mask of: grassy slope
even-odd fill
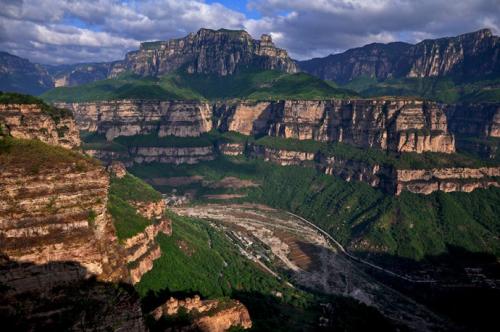
[[[354,90],[366,97],[387,96],[411,96],[424,98],[448,103],[463,102],[500,102],[500,79],[495,79],[475,81],[470,82],[454,80],[453,78],[413,78],[391,79],[379,82],[372,78],[360,77],[342,86],[345,88]]]
[[[80,153],[60,147],[49,145],[37,140],[14,139],[9,137],[0,138],[0,164],[4,167],[15,167],[21,172],[28,174],[36,174],[44,169],[63,168],[69,168],[76,171],[85,171],[90,168],[96,167],[100,163],[96,160],[85,156]]]
[[[62,87],[51,90],[43,94],[42,98],[48,102],[59,101],[72,101],[76,102],[102,100],[131,99],[184,100],[208,100],[241,98],[257,100],[266,99],[320,99],[353,95],[354,92],[334,87],[330,84],[312,76],[303,73],[295,74],[288,74],[276,71],[246,71],[238,74],[225,77],[221,77],[209,75],[192,75],[181,73],[170,74],[159,78],[145,77],[129,74],[125,74],[113,79],[99,81],[75,87]]]
[[[121,240],[129,238],[143,231],[147,226],[151,224],[151,221],[138,214],[133,206],[128,201],[133,201],[152,202],[160,200],[162,195],[143,181],[128,173],[126,176],[120,179],[111,176],[111,182],[109,191],[108,210],[112,217],[116,229],[117,237]]]
[[[261,184],[259,188],[246,189],[247,197],[242,200],[260,202],[295,212],[313,221],[332,234],[344,244],[351,244],[360,239],[368,240],[369,245],[381,247],[389,254],[419,260],[427,256],[445,253],[449,245],[461,247],[470,251],[491,253],[500,256],[500,245],[498,238],[500,231],[500,221],[497,216],[500,215],[500,189],[477,190],[471,193],[435,193],[427,196],[405,193],[399,197],[387,195],[364,184],[354,182],[348,183],[337,178],[317,173],[314,169],[295,167],[282,167],[256,160],[219,158],[221,159],[196,165],[184,165],[180,166],[153,164],[133,167],[131,171],[141,177],[181,176],[202,175],[207,179],[216,180],[226,176],[236,176],[241,178],[252,179]],[[205,187],[200,193],[207,193]],[[183,188],[177,187],[178,191],[182,192]],[[235,192],[233,188],[226,192]]]

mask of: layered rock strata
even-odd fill
[[[2,124],[8,123],[10,137],[7,145],[16,137],[35,139],[47,142],[55,146],[23,140],[0,152],[0,284],[6,289],[0,293],[0,315],[5,328],[15,330],[104,330],[112,328],[141,331],[145,330],[138,297],[133,291],[122,288],[115,283],[129,282],[130,278],[126,265],[124,250],[119,246],[112,221],[107,212],[109,177],[105,169],[96,162],[76,152],[67,150],[59,146],[76,147],[80,145],[76,129],[65,131],[71,133],[71,138],[63,140],[57,132],[58,124],[64,124],[71,128],[76,128],[73,119],[64,117],[55,119],[36,107],[29,105],[8,105],[2,109],[15,114],[0,118]],[[82,300],[93,305],[82,308]],[[29,148],[29,155],[22,149]]]
[[[120,136],[129,136],[154,134],[160,137],[170,136],[189,137],[195,137],[212,130],[212,108],[210,104],[201,102],[178,101],[150,101],[128,100],[78,103],[56,103],[56,106],[71,109],[80,130],[104,134],[109,141]]]
[[[77,148],[80,144],[79,132],[71,115],[71,113],[63,110],[54,110],[55,113],[51,114],[40,105],[36,104],[0,104],[0,125],[5,135],[9,135],[15,138],[28,139],[37,139],[48,144],[61,146],[67,148]]]
[[[407,190],[411,192],[422,194],[429,194],[435,191],[451,192],[455,191],[470,192],[479,188],[487,188],[491,186],[500,187],[500,167],[483,167],[479,168],[451,168],[420,170],[396,170],[396,194],[400,194],[403,190]]]
[[[197,32],[190,34],[184,38],[142,43],[139,50],[127,53],[125,60],[120,62],[113,66],[110,76],[115,76],[124,71],[131,71],[137,74],[147,76],[158,76],[173,72],[180,69],[190,74],[214,74],[220,76],[232,75],[239,70],[250,68],[257,68],[263,70],[279,70],[292,73],[297,71],[295,63],[288,55],[286,51],[275,47],[270,35],[262,35],[260,40],[253,39],[251,35],[242,30],[221,30],[201,29]]]
[[[305,140],[330,141],[343,142],[361,147],[370,147],[397,152],[432,152],[453,153],[455,149],[454,137],[449,132],[443,105],[415,100],[393,99],[389,100],[329,100],[319,101],[297,100],[258,102],[244,101],[212,104],[195,102],[122,101],[63,104],[56,105],[71,109],[75,114],[79,129],[104,134],[108,140],[121,136],[144,135],[154,135],[161,137],[172,135],[181,137],[196,136],[214,129],[222,131],[232,131],[247,135],[265,135]],[[212,123],[212,116],[217,117],[217,122]]]

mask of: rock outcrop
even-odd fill
[[[232,327],[239,327],[244,329],[248,329],[252,327],[252,323],[248,311],[244,305],[238,301],[234,300],[226,300],[222,302],[217,300],[202,300],[197,294],[192,298],[187,298],[183,300],[179,300],[172,297],[164,304],[153,311],[152,316],[157,320],[164,316],[174,316],[178,314],[181,309],[188,313],[192,318],[192,325],[183,327],[182,330],[192,331],[215,332],[223,332],[228,330]]]
[[[264,161],[268,161],[283,166],[295,165],[300,166],[309,166],[314,165],[314,161],[316,157],[316,153],[312,152],[308,152],[288,150],[274,148],[258,145],[249,145],[248,152],[250,156],[264,159]]]
[[[467,78],[480,77],[500,73],[500,61],[498,56],[500,48],[500,37],[492,35],[490,30],[485,29],[457,36],[432,40],[425,40],[414,45],[399,42],[386,44],[375,43],[359,48],[351,49],[339,54],[330,55],[326,57],[308,60],[299,62],[300,69],[323,79],[344,83],[362,77],[369,77],[381,80],[392,78],[411,77],[430,77],[451,76]]]
[[[140,75],[149,76],[157,76],[167,74],[182,68],[189,74],[213,74],[221,76],[231,75],[240,70],[248,68],[274,70],[279,70],[287,72],[297,72],[296,64],[288,55],[286,51],[275,47],[269,35],[262,35],[261,40],[255,40],[244,30],[227,30],[223,29],[217,30],[201,29],[183,38],[164,41],[148,42],[142,43],[139,50],[127,53],[125,60],[114,65],[111,74],[113,76],[128,70]]]
[[[5,134],[15,138],[28,139],[37,139],[43,142],[53,145],[58,145],[67,148],[77,148],[80,144],[79,132],[72,117],[71,112],[60,109],[53,109],[40,104],[0,104],[0,125]]]
[[[152,222],[144,231],[124,240],[121,245],[125,249],[127,266],[130,272],[131,280],[133,284],[137,283],[141,280],[142,276],[153,268],[153,264],[155,260],[161,257],[161,250],[156,241],[156,237],[161,233],[168,236],[172,235],[172,225],[171,220],[167,218],[165,214],[166,210],[166,200],[160,199],[161,200],[144,202],[140,201],[127,201],[137,209],[137,213]],[[115,169],[118,167],[115,162]]]
[[[400,194],[404,189],[414,193],[425,194],[429,194],[435,191],[451,192],[455,191],[470,192],[479,188],[487,188],[491,186],[500,187],[500,167],[483,167],[479,168],[450,168],[419,170],[396,170],[396,194]]]
[[[479,104],[463,104],[449,105],[445,110],[448,121],[449,130],[458,137],[473,137],[478,138],[495,137],[500,138],[500,104],[496,103],[481,103]]]

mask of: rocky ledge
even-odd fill
[[[234,300],[227,300],[223,301],[213,300],[202,300],[196,295],[192,298],[187,298],[183,300],[179,300],[172,297],[164,304],[155,309],[152,314],[155,320],[165,317],[174,316],[178,314],[181,308],[190,315],[191,325],[182,328],[182,330],[192,331],[215,332],[221,332],[226,331],[233,327],[239,327],[243,329],[248,329],[252,327],[252,322],[247,309],[241,302]]]

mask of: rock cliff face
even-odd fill
[[[192,33],[183,38],[164,41],[142,43],[140,49],[127,54],[125,60],[115,65],[112,70],[112,76],[122,72],[128,70],[140,75],[149,76],[156,76],[170,73],[184,67],[187,73],[212,74],[223,76],[230,75],[239,70],[247,68],[266,69],[273,69],[288,72],[297,72],[295,62],[290,59],[286,51],[275,47],[269,35],[262,35],[261,40],[255,40],[245,31],[227,30],[223,29],[217,30],[201,29],[196,33]]]
[[[210,104],[201,102],[151,101],[120,100],[118,101],[90,102],[86,103],[57,103],[56,106],[70,109],[74,114],[80,130],[105,134],[108,140],[121,136],[145,135],[154,133],[161,137],[172,135],[183,137],[197,136],[208,131],[212,128],[212,109]]]
[[[123,246],[127,253],[126,259],[129,269],[132,283],[134,284],[140,281],[143,275],[153,268],[153,262],[161,256],[161,252],[160,248],[156,242],[156,237],[161,233],[170,236],[172,233],[172,225],[170,220],[165,217],[165,213],[166,205],[164,199],[157,202],[130,202],[137,208],[137,212],[146,218],[154,221],[153,225],[148,225],[144,231],[124,241]]]
[[[57,110],[57,114],[52,114],[43,109],[41,105],[33,104],[0,104],[0,124],[4,133],[15,138],[28,139],[37,139],[43,142],[53,145],[58,145],[67,148],[77,148],[80,144],[79,132],[69,111]]]
[[[372,147],[395,152],[436,152],[451,153],[455,151],[455,142],[447,127],[447,119],[442,106],[435,103],[413,100],[329,100],[321,101],[293,100],[268,102],[233,102],[212,104],[193,102],[120,101],[66,104],[62,103],[57,106],[71,109],[81,130],[105,134],[108,140],[121,136],[142,135],[152,134],[162,137],[171,135],[184,137],[189,136],[198,136],[215,128],[224,131],[233,131],[248,135],[267,135],[288,138],[343,142],[362,147]],[[133,151],[146,157],[151,151]],[[212,124],[212,115],[218,119]],[[156,150],[158,156],[164,153]]]
[[[250,156],[261,158],[267,161],[284,166],[293,165],[308,167],[314,167],[325,174],[339,177],[346,181],[358,181],[367,183],[373,187],[379,188],[391,194],[400,195],[403,190],[419,194],[429,194],[436,191],[452,192],[456,191],[469,192],[479,188],[500,187],[500,167],[462,168],[464,167],[426,169],[398,169],[393,166],[384,164],[370,163],[363,161],[343,158],[335,156],[327,156],[320,152],[315,153],[278,149],[261,146],[249,145],[247,149]]]
[[[442,106],[432,103],[415,100],[358,100],[288,101],[249,103],[245,102],[216,108],[216,113],[220,116],[218,124],[220,130],[236,131],[248,135],[266,135],[304,140],[330,141],[343,142],[362,147],[372,147],[395,152],[436,152],[451,153],[455,151],[455,142],[453,136],[448,132],[446,116]]]
[[[191,325],[183,327],[182,330],[191,331],[216,332],[223,332],[228,330],[232,327],[239,327],[244,329],[248,329],[252,327],[252,323],[248,311],[244,305],[238,301],[234,300],[227,300],[223,302],[216,300],[201,300],[199,296],[195,294],[194,298],[187,298],[183,300],[179,300],[171,297],[167,302],[153,311],[152,315],[157,321],[163,316],[176,316],[181,308],[188,313],[195,312],[197,313]]]
[[[145,329],[137,296],[132,292],[122,292],[108,283],[128,282],[130,278],[126,265],[124,250],[119,247],[111,219],[107,211],[109,175],[99,163],[76,152],[67,150],[59,145],[74,147],[80,144],[77,134],[68,141],[61,141],[57,131],[57,122],[35,107],[12,105],[4,109],[16,110],[15,115],[0,119],[10,124],[9,137],[0,139],[7,140],[7,148],[0,151],[0,253],[0,283],[8,290],[0,295],[0,315],[7,328],[62,330],[71,329],[81,330],[85,329],[98,330],[113,327],[141,331]],[[75,128],[72,118],[62,118],[59,123]],[[93,309],[81,307],[81,301],[88,301],[97,307]],[[54,145],[50,146],[39,141],[13,139],[19,137],[42,140]],[[21,119],[18,123],[11,119]]]
[[[476,77],[483,77],[488,75],[500,73],[500,62],[499,58],[500,46],[500,37],[492,35],[491,30],[485,29],[455,37],[426,40],[414,45],[404,43],[372,44],[359,48],[352,49],[340,54],[330,55],[324,58],[313,59],[299,62],[299,67],[305,71],[321,78],[344,83],[360,77],[369,77],[381,80],[390,78],[413,77],[434,77],[451,75],[465,78]]]

